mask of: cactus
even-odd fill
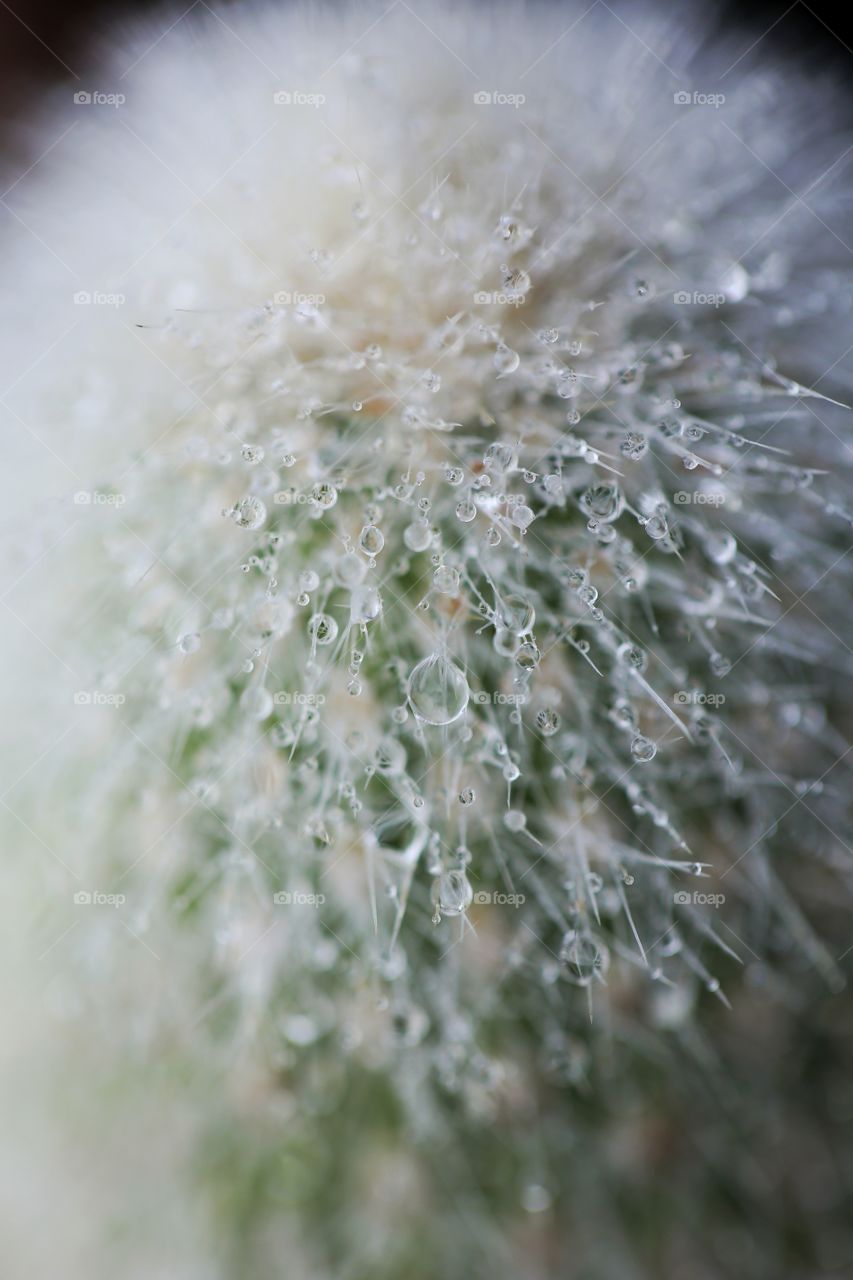
[[[286,1260],[288,1276],[676,1275],[663,1192],[649,1169],[645,1202],[613,1152],[639,1114],[688,1107],[681,1090],[700,1073],[705,1137],[720,1116],[706,1035],[739,1015],[758,979],[773,985],[804,961],[834,990],[842,975],[809,917],[842,874],[844,726],[826,714],[851,668],[842,623],[851,523],[844,492],[849,266],[838,229],[845,155],[827,125],[836,97],[753,67],[681,26],[592,12],[409,8],[300,15],[256,8],[192,16],[101,70],[102,89],[76,92],[72,134],[40,166],[10,238],[50,316],[14,336],[8,357],[21,382],[9,405],[30,438],[11,508],[46,492],[44,444],[59,461],[59,502],[7,597],[28,650],[36,633],[51,674],[21,682],[43,707],[44,763],[13,786],[9,821],[46,848],[39,945],[58,983],[64,1042],[78,1054],[62,1122],[83,1124],[90,1071],[143,1148],[158,1113],[177,1125],[181,1221],[152,1255],[133,1228],[134,1182],[116,1211],[133,1262],[105,1229],[79,1273],[268,1276]],[[694,1159],[672,1202],[710,1234],[723,1219]],[[767,1275],[786,1267],[782,1226],[766,1242]],[[149,1175],[139,1209],[169,1220]]]

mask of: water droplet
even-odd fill
[[[252,465],[258,465],[264,459],[264,449],[257,445],[247,443],[242,446],[241,453],[243,460]]]
[[[460,580],[460,576],[458,570],[450,566],[442,565],[436,571],[433,578],[433,583],[437,591],[446,594],[453,595],[457,592]]]
[[[503,472],[507,472],[513,469],[517,460],[516,452],[510,445],[494,442],[487,447],[483,457],[484,466],[488,469]]]
[[[508,809],[503,816],[503,822],[505,827],[510,831],[517,834],[526,828],[527,821],[526,816],[523,811],[515,809]]]
[[[443,872],[432,884],[432,900],[437,912],[452,917],[463,914],[471,904],[473,897],[473,889],[464,870],[452,869]]]
[[[543,737],[550,737],[557,733],[561,722],[559,714],[550,708],[546,708],[539,711],[536,717],[536,724]]]
[[[540,652],[537,646],[531,641],[520,646],[515,655],[516,664],[523,670],[533,670],[538,666],[540,659]]]
[[[722,654],[716,652],[710,655],[709,664],[711,670],[713,674],[721,678],[729,674],[732,665],[729,659]]]
[[[463,501],[458,504],[456,508],[456,515],[459,520],[464,523],[468,523],[474,520],[476,516],[476,508],[474,504],[469,501]]]
[[[619,661],[632,668],[640,672],[645,671],[648,661],[648,654],[641,648],[628,642],[619,646],[617,650],[617,657]]]
[[[187,654],[192,654],[198,651],[201,645],[201,638],[198,633],[192,632],[182,636],[179,641],[179,647],[182,653]]]
[[[588,933],[571,930],[564,936],[560,951],[560,959],[565,968],[565,977],[576,985],[583,987],[589,986],[597,972],[605,975],[609,967],[610,955],[606,946]]]
[[[251,530],[255,530],[261,527],[267,517],[267,510],[265,504],[258,498],[254,496],[246,496],[238,502],[231,513],[234,521],[239,527]]]
[[[350,603],[350,619],[352,624],[371,622],[379,617],[382,611],[382,603],[380,595],[377,589],[371,586],[361,586],[352,592]]]
[[[510,513],[510,517],[511,523],[521,530],[526,530],[535,518],[533,510],[524,504],[520,504],[513,507]]]
[[[630,749],[633,757],[639,762],[648,762],[652,760],[656,754],[657,748],[654,742],[648,738],[642,735],[638,735],[632,740]]]
[[[309,622],[308,627],[309,636],[319,645],[327,645],[333,643],[338,634],[338,625],[334,618],[324,613],[318,613],[313,615]]]
[[[504,344],[500,344],[497,349],[493,358],[493,365],[498,374],[499,378],[507,376],[515,371],[518,367],[520,363],[520,356],[514,351]]]
[[[522,635],[531,631],[535,621],[535,610],[532,604],[523,596],[512,594],[502,599],[498,607],[498,617],[502,626],[517,635]]]
[[[668,533],[668,525],[666,519],[662,516],[658,514],[649,518],[645,523],[644,528],[648,536],[654,540],[659,541],[665,538]]]
[[[585,513],[602,521],[611,522],[617,519],[624,509],[624,498],[618,486],[612,485],[598,485],[585,490],[580,499],[580,506]]]
[[[620,452],[626,457],[634,461],[640,460],[648,451],[648,441],[645,435],[641,433],[631,431],[627,433],[620,445]]]
[[[406,527],[403,534],[403,539],[406,546],[410,551],[419,552],[425,550],[430,544],[432,534],[428,520],[416,520]]]
[[[382,551],[385,544],[384,536],[379,528],[371,523],[362,528],[359,539],[359,544],[364,552],[371,556],[375,555]]]
[[[312,497],[315,504],[322,509],[329,509],[334,506],[338,498],[338,494],[335,486],[327,482],[322,482],[314,485],[312,491]]]
[[[470,806],[475,802],[476,796],[475,791],[469,787],[463,789],[458,796],[459,803],[464,806]]]
[[[468,706],[469,690],[465,674],[442,654],[434,653],[416,665],[408,680],[408,698],[413,710],[419,719],[434,725],[447,725],[459,718]]]
[[[537,1184],[530,1184],[524,1188],[521,1199],[522,1207],[529,1213],[537,1213],[544,1212],[552,1206],[552,1195],[544,1186]]]

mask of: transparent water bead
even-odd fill
[[[511,523],[520,530],[526,530],[533,521],[535,517],[532,509],[524,504],[514,506],[510,514]]]
[[[380,595],[376,588],[369,586],[362,586],[353,591],[350,603],[350,618],[352,623],[358,623],[374,621],[382,613],[382,603]]]
[[[256,530],[262,526],[267,516],[267,509],[265,505],[259,498],[250,495],[242,498],[236,505],[231,514],[234,521],[239,527],[251,530]]]
[[[179,641],[179,647],[182,653],[189,655],[198,651],[201,645],[201,638],[198,633],[192,632],[182,636]]]
[[[737,552],[737,543],[735,537],[727,531],[711,531],[706,536],[705,544],[707,557],[714,563],[721,566],[729,564],[734,558]]]
[[[632,431],[627,433],[620,445],[620,452],[626,457],[634,461],[640,460],[648,451],[648,441],[646,436],[641,433]]]
[[[312,616],[308,625],[309,636],[319,645],[327,645],[333,643],[338,634],[338,624],[334,618],[324,613],[319,613]]]
[[[486,469],[507,472],[514,468],[517,459],[515,450],[510,445],[501,443],[492,443],[487,448],[484,454],[483,461]]]
[[[635,760],[642,763],[648,762],[652,760],[656,754],[657,748],[654,742],[648,738],[642,735],[638,735],[631,741],[631,753]]]
[[[589,986],[596,974],[605,975],[609,967],[610,957],[607,947],[589,934],[571,930],[564,936],[560,951],[560,960],[565,967],[564,976],[576,985],[584,987]]]
[[[454,595],[458,589],[460,581],[460,576],[458,570],[450,566],[443,565],[438,568],[434,575],[433,582],[436,590],[444,594]]]
[[[519,368],[520,358],[519,354],[503,344],[500,344],[497,349],[493,358],[493,365],[497,372],[499,378],[507,376]]]
[[[547,737],[553,736],[559,729],[561,723],[559,714],[551,708],[546,708],[539,711],[536,718],[536,724],[542,736]]]
[[[419,719],[433,725],[447,725],[458,719],[466,709],[469,699],[469,688],[465,674],[442,654],[434,653],[416,665],[410,675],[408,683],[408,700],[414,712]]]
[[[452,917],[463,914],[471,904],[473,897],[473,889],[464,870],[446,870],[434,880],[432,887],[431,896],[436,910],[433,919],[437,922],[442,914]]]
[[[359,539],[359,544],[362,550],[367,554],[371,556],[377,555],[381,552],[385,544],[385,539],[380,529],[371,523],[363,527]]]
[[[500,603],[498,610],[498,616],[502,627],[519,635],[526,634],[532,630],[535,619],[535,608],[525,597],[513,594],[505,597]]]
[[[338,494],[336,488],[331,484],[327,482],[315,484],[312,490],[312,497],[315,504],[322,509],[329,509],[335,505],[338,498]]]
[[[588,515],[596,517],[600,520],[610,522],[616,520],[624,509],[624,497],[618,487],[614,485],[598,485],[585,490],[580,499],[580,506]]]
[[[417,552],[425,550],[429,545],[432,537],[430,525],[427,520],[417,520],[405,528],[403,535],[403,540],[407,548],[412,551]]]

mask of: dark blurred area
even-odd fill
[[[91,44],[114,25],[117,19],[148,13],[173,15],[178,19],[196,9],[206,7],[201,0],[165,4],[160,0],[131,0],[109,3],[104,0],[80,0],[73,6],[51,0],[0,0],[0,119],[4,125],[23,109],[27,94],[52,81],[78,76],[86,65]],[[817,2],[809,5],[797,0],[791,5],[780,3],[723,3],[716,6],[718,29],[743,31],[744,52],[761,42],[765,53],[795,56],[802,65],[843,67],[853,55],[853,33],[850,14],[837,5]],[[644,0],[611,0],[607,7],[630,23],[630,11],[648,7]],[[248,0],[226,0],[219,8],[242,8]],[[701,6],[704,21],[711,21],[714,6]]]

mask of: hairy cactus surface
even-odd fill
[[[833,85],[765,69],[736,41],[707,42],[688,20],[624,10],[408,7],[198,9],[126,44],[47,111],[36,165],[8,191],[5,407],[14,435],[5,603],[22,699],[8,743],[5,811],[16,846],[30,850],[14,889],[37,903],[35,990],[55,1030],[30,1052],[64,1125],[92,1131],[87,1085],[97,1081],[98,1134],[115,1127],[148,1156],[95,1199],[101,1229],[73,1251],[73,1275],[294,1277],[796,1275],[783,1219],[763,1218],[757,1255],[727,1202],[760,1198],[759,1179],[713,1188],[739,1138],[713,1139],[733,1079],[760,1096],[762,1073],[732,1028],[795,1025],[818,989],[841,992],[845,962],[832,913],[849,873],[848,649],[851,263],[845,232],[852,154]],[[831,1267],[850,1241],[832,1233],[830,1254],[803,1249],[796,1266]],[[163,1205],[156,1169],[175,1164],[178,1206]],[[691,1153],[671,1136],[679,1115],[704,1135]],[[95,1158],[111,1181],[119,1156],[101,1139]],[[49,1064],[68,1056],[70,1081],[57,1087]]]

